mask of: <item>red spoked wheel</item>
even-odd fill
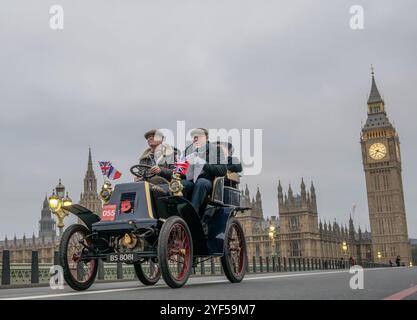
[[[224,272],[229,281],[233,283],[241,282],[245,276],[247,263],[246,244],[243,229],[240,223],[235,217],[229,219],[225,235],[224,252],[223,256],[221,257],[221,261]]]
[[[161,272],[158,263],[154,261],[150,258],[142,262],[138,262],[134,264],[134,268],[137,276],[140,281],[145,285],[154,285],[159,281],[161,274]]]
[[[68,285],[75,290],[86,290],[92,285],[96,277],[98,265],[97,260],[92,259],[87,261],[87,260],[82,259],[83,253],[86,249],[86,247],[90,246],[91,242],[88,238],[90,232],[85,226],[78,224],[74,224],[67,228],[63,234],[61,240],[59,253],[60,261],[64,274],[64,278]]]
[[[183,286],[187,281],[191,272],[192,268],[193,250],[191,234],[187,225],[183,219],[176,216],[174,216],[167,219],[164,223],[161,229],[158,241],[158,256],[159,264],[164,281],[172,288],[178,288]]]

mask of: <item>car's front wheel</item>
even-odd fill
[[[155,285],[159,280],[161,276],[161,272],[158,263],[153,262],[152,259],[147,259],[146,261],[142,262],[138,262],[134,264],[134,266],[135,272],[139,280],[145,285]]]
[[[61,239],[59,253],[60,263],[63,269],[64,278],[67,284],[74,290],[87,290],[93,283],[97,273],[98,263],[95,259],[87,260],[83,259],[85,249],[91,245],[91,242],[89,238],[90,232],[85,226],[79,224],[75,224],[68,227],[63,234]]]
[[[164,281],[172,288],[180,288],[186,283],[192,270],[193,250],[192,240],[190,231],[185,221],[181,217],[173,216],[167,219],[162,226],[159,236],[158,243],[158,256],[159,264]]]

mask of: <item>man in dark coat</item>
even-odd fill
[[[217,145],[222,148],[223,151],[227,160],[227,173],[224,184],[225,186],[229,186],[235,188],[237,188],[240,181],[240,177],[239,173],[240,173],[244,170],[240,161],[237,157],[233,156],[234,149],[231,143],[225,142],[217,141]]]
[[[185,149],[184,154],[185,158],[190,164],[185,180],[183,183],[185,194],[189,197],[194,208],[199,213],[201,207],[212,188],[212,183],[215,177],[225,176],[227,172],[227,161],[221,149],[215,144],[210,143],[208,140],[208,130],[201,128],[192,130],[191,135],[193,139],[193,143]]]
[[[234,149],[231,143],[227,142],[223,142],[217,141],[217,145],[221,147],[225,156],[227,160],[227,170],[230,172],[239,173],[243,171],[242,164],[241,164],[239,159],[238,158],[233,156],[234,150]]]

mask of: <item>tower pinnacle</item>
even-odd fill
[[[93,167],[92,157],[91,152],[91,147],[89,147],[88,158],[88,164],[87,169],[84,180],[84,189],[80,196],[80,205],[81,205],[89,209],[93,212],[97,214],[101,211],[101,202],[98,196],[97,189],[97,182]]]
[[[371,66],[372,84],[370,93],[368,101],[368,104],[374,104],[384,102],[380,94],[376,84],[375,77],[374,68],[375,67]]]

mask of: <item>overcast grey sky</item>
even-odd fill
[[[146,129],[162,127],[175,129],[177,120],[186,120],[187,127],[228,128],[259,128],[263,130],[263,169],[261,175],[244,178],[253,195],[258,184],[262,192],[265,215],[277,215],[277,183],[280,178],[286,190],[290,182],[297,193],[302,176],[308,184],[313,178],[318,196],[319,216],[323,219],[347,223],[352,204],[356,203],[355,225],[369,226],[365,184],[359,140],[361,124],[366,118],[366,99],[371,86],[370,63],[375,64],[377,84],[386,101],[389,118],[395,122],[402,144],[403,174],[409,233],[410,237],[417,237],[416,128],[414,120],[417,116],[416,69],[417,2],[413,0],[392,1],[372,0],[207,1],[97,1],[65,0],[43,1],[2,0],[0,15],[0,148],[1,152],[0,189],[1,210],[0,237],[37,233],[42,201],[61,178],[74,200],[78,201],[87,164],[88,145],[92,146],[93,160],[110,160],[123,174],[122,182],[130,180],[128,168],[135,163],[145,144],[143,133]],[[349,28],[349,8],[357,3],[365,9],[365,30],[353,31]],[[54,31],[49,28],[49,6],[60,3],[64,9],[64,31]]]

